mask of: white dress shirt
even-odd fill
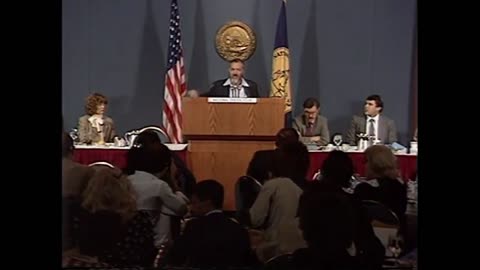
[[[88,118],[88,120],[92,126],[92,127],[96,129],[99,133],[103,131],[103,130],[102,126],[104,125],[104,121],[102,116],[100,115],[92,115],[92,116]]]
[[[188,199],[181,191],[174,192],[166,182],[149,173],[142,171],[134,171],[136,172],[128,177],[132,184],[137,196],[137,209],[147,211],[158,214],[158,218],[155,222],[154,229],[155,236],[154,234],[155,245],[158,247],[170,238],[170,219],[168,215],[184,216],[187,212],[187,207]]]
[[[244,78],[241,79],[241,83],[239,87],[236,90],[233,86],[232,88],[232,84],[230,79],[231,78],[227,79],[223,85],[224,86],[230,86],[229,97],[233,98],[237,97],[238,98],[247,98],[248,96],[246,95],[244,87],[249,87],[249,85]]]

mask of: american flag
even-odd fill
[[[163,125],[166,132],[170,139],[170,142],[175,144],[183,142],[182,133],[182,114],[181,99],[184,95],[186,91],[185,72],[183,57],[181,38],[179,10],[177,0],[171,0],[171,6],[169,36],[168,58],[167,63],[167,70],[165,78],[164,104],[163,107]]]

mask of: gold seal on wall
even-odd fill
[[[253,54],[256,48],[256,40],[255,35],[251,28],[246,24],[242,22],[238,21],[231,21],[223,26],[217,31],[216,38],[216,50],[220,57],[227,61],[230,61],[234,59],[240,59],[244,61],[250,58]]]

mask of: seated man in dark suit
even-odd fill
[[[391,144],[397,141],[397,133],[395,124],[393,120],[383,115],[384,103],[379,95],[371,95],[366,98],[364,109],[364,115],[360,116],[353,116],[350,128],[346,135],[346,141],[351,145],[357,145],[359,138],[357,135],[361,133],[372,136],[376,139],[380,140],[380,144]]]
[[[273,155],[275,150],[260,150],[255,152],[249,164],[246,174],[254,178],[262,184],[263,184],[265,180],[271,178],[271,174],[273,166]],[[295,129],[291,128],[283,128],[277,133],[275,142],[277,149],[281,149],[293,144],[299,142],[299,137],[298,133]],[[298,177],[292,176],[292,180],[297,184],[304,181],[305,179],[304,171],[308,170],[309,161],[308,152],[301,152],[302,157],[306,155],[307,161],[306,159],[303,165],[297,168],[301,172]],[[299,183],[295,180],[299,180]]]
[[[205,180],[197,183],[193,193],[191,211],[193,216],[199,216],[187,223],[184,232],[174,243],[167,257],[168,264],[176,266],[183,266],[205,268],[217,267],[221,269],[231,266],[248,266],[251,256],[251,252],[249,236],[247,230],[237,223],[225,215],[222,211],[224,196],[224,189],[222,185],[214,180]]]
[[[256,83],[243,77],[244,73],[245,65],[243,61],[239,59],[235,59],[230,62],[229,73],[229,78],[215,81],[208,92],[201,95],[203,96],[210,97],[225,97],[240,98],[255,97],[259,97],[258,87]]]

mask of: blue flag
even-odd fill
[[[270,97],[280,97],[285,98],[285,113],[286,127],[291,127],[291,119],[292,103],[290,75],[289,55],[286,14],[286,0],[283,0],[278,18],[272,62],[272,73]]]

